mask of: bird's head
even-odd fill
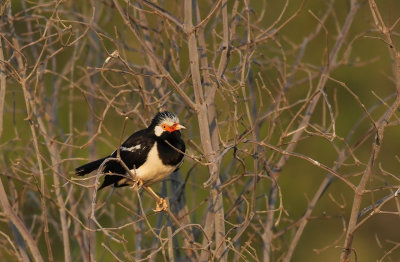
[[[153,119],[151,123],[150,127],[154,128],[154,134],[158,137],[165,137],[176,131],[179,131],[176,133],[180,133],[179,130],[181,129],[185,129],[185,127],[184,126],[179,124],[179,120],[177,116],[176,115],[172,113],[167,111],[162,111],[164,112],[159,112]]]

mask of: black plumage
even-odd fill
[[[169,112],[165,111],[157,114],[153,119],[148,128],[136,132],[126,139],[120,148],[120,155],[121,159],[130,170],[142,181],[144,185],[148,186],[164,178],[180,167],[184,156],[181,152],[185,152],[185,144],[181,137],[180,129],[185,128],[179,122],[177,116]],[[104,169],[105,177],[100,189],[110,185],[117,187],[132,185],[132,181],[126,177],[126,171],[120,163],[111,160],[105,163]],[[108,158],[117,158],[117,149],[111,155],[86,164],[75,169],[76,174],[80,176],[87,174],[99,168],[102,163]]]

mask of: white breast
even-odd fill
[[[158,181],[163,179],[169,175],[175,170],[175,166],[164,165],[161,160],[158,154],[157,147],[157,142],[155,142],[153,146],[149,152],[147,159],[143,165],[136,169],[131,169],[132,173],[136,174],[138,178],[142,179],[145,184],[151,184]]]

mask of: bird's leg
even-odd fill
[[[139,190],[143,185],[143,180],[138,177],[136,173],[136,169],[134,165],[133,170],[133,175],[131,170],[127,170],[128,172],[128,173],[132,179],[131,183],[129,183],[133,186],[131,188],[135,190]]]
[[[143,185],[143,180],[137,177],[134,179],[137,179],[130,184],[132,184],[131,188],[135,190],[139,190]]]
[[[159,197],[152,189],[152,188],[148,186],[144,186],[147,190],[156,200],[156,209],[153,211],[157,212],[166,211],[168,209],[168,205],[167,201],[163,198]]]

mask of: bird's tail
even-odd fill
[[[100,166],[107,157],[106,157],[90,162],[75,169],[75,173],[79,176],[82,176],[87,174],[99,168]]]

